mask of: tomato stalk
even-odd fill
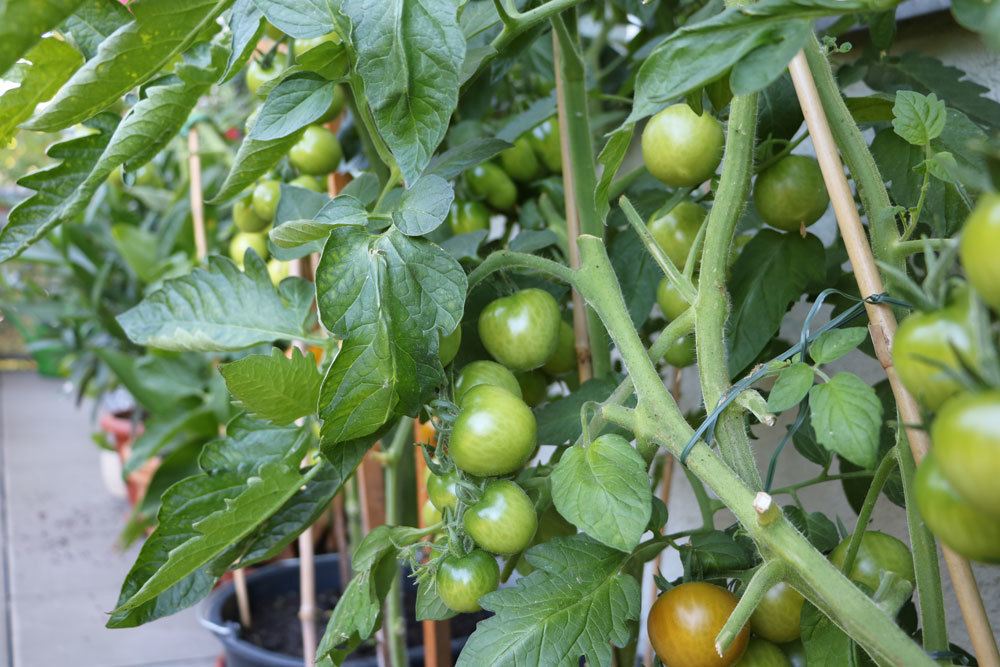
[[[853,533],[848,544],[847,550],[841,570],[846,574],[851,572],[867,526],[877,500],[897,461],[893,451],[890,451],[884,456],[876,469],[858,516]]]
[[[383,464],[385,469],[385,516],[387,525],[399,525],[401,521],[401,507],[399,471],[399,464],[406,446],[412,442],[413,418],[402,417],[397,426]],[[397,571],[386,600],[386,638],[393,667],[400,667],[407,664],[406,647],[406,622],[402,606],[400,575]]]
[[[715,642],[716,652],[720,655],[724,655],[729,649],[733,642],[748,623],[752,614],[764,597],[772,587],[784,580],[785,576],[785,564],[779,560],[766,560],[753,574],[741,596],[735,608],[716,637]]]

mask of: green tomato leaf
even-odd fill
[[[512,144],[522,135],[530,131],[546,120],[555,116],[557,112],[557,106],[554,94],[540,98],[531,103],[527,109],[506,119],[504,125],[497,134],[497,138]]]
[[[559,237],[549,229],[534,230],[521,228],[523,229],[509,242],[508,246],[511,251],[527,253],[534,253],[544,248],[559,244]]]
[[[270,233],[271,241],[282,251],[275,254],[282,259],[291,259],[301,257],[314,252],[320,252],[333,229],[339,226],[364,226],[368,221],[368,213],[361,202],[349,194],[340,194],[332,200],[324,197],[327,201],[310,219],[292,220],[276,225]]]
[[[933,94],[925,95],[912,91],[901,90],[897,93],[893,111],[892,125],[895,132],[909,143],[918,146],[928,146],[932,139],[939,137],[944,128],[946,119],[946,105]]]
[[[961,182],[961,176],[959,166],[957,161],[953,154],[947,151],[942,151],[934,154],[931,158],[926,161],[926,167],[933,177],[946,183],[955,184]]]
[[[983,2],[979,0],[953,0],[951,7],[952,14],[958,23],[969,30],[979,33],[981,39],[994,51],[1000,50],[1000,4],[993,2]]]
[[[0,75],[6,73],[11,66],[39,41],[44,34],[54,29],[81,4],[83,0],[47,0],[43,2],[19,2],[15,0],[8,0],[0,4]]]
[[[825,252],[821,242],[813,235],[784,234],[773,230],[765,229],[757,233],[745,247],[733,267],[730,283],[733,306],[727,325],[727,340],[730,346],[729,363],[730,374],[735,377],[752,362],[777,332],[789,306],[811,285],[822,281],[825,276]]]
[[[882,414],[882,406],[873,388],[852,373],[838,373],[829,382],[814,386],[810,391],[809,401],[812,417],[812,424],[819,443],[859,466],[870,470],[876,465]]]
[[[443,370],[437,356],[439,335],[448,334],[460,324],[468,281],[459,263],[438,247],[424,239],[407,237],[394,227],[376,235],[359,226],[338,226],[332,230],[317,270],[316,281],[320,318],[334,336],[345,340],[324,381],[319,402],[324,441],[339,441],[364,436],[378,428],[393,414],[414,414],[443,379]]]
[[[454,147],[434,157],[428,165],[427,174],[435,174],[446,180],[451,180],[456,178],[465,171],[494,157],[503,150],[510,147],[510,143],[498,138],[477,138]]]
[[[798,361],[780,372],[768,397],[767,404],[767,411],[774,413],[783,412],[798,404],[807,394],[812,386],[814,378],[813,370],[805,364]]]
[[[302,126],[297,131],[277,139],[261,140],[254,139],[249,136],[244,137],[231,168],[223,183],[212,197],[206,201],[211,204],[225,201],[239,194],[251,184],[270,170],[288,151],[299,140]],[[252,134],[254,127],[249,132]]]
[[[856,665],[852,639],[811,603],[805,602],[801,612],[801,622],[802,642],[805,646],[806,660],[811,667],[852,667]]]
[[[235,75],[251,55],[264,30],[263,15],[255,4],[253,0],[235,0],[230,17],[229,26],[232,37],[228,60],[220,82],[227,81]]]
[[[755,555],[752,545],[748,545],[727,532],[717,530],[712,532],[693,535],[687,545],[683,545],[680,554],[685,573],[689,578],[696,579],[708,578],[717,573],[753,567]]]
[[[432,576],[424,576],[418,579],[416,602],[416,620],[445,620],[457,615],[440,598],[437,592],[436,577]]]
[[[441,248],[458,261],[465,259],[473,260],[477,260],[479,256],[478,250],[488,235],[488,231],[484,230],[478,230],[473,232],[450,237],[441,243]]]
[[[406,181],[412,184],[423,172],[444,136],[458,101],[459,74],[465,54],[465,39],[456,20],[456,4],[449,0],[423,0],[419,2],[400,0],[359,0],[342,4],[341,9],[352,21],[352,39],[357,51],[356,69],[364,83],[366,95],[378,130],[389,146]]]
[[[588,445],[568,449],[551,474],[553,500],[560,514],[583,531],[603,544],[628,553],[638,544],[650,518],[652,497],[647,478],[646,465],[639,453],[621,436],[610,434],[598,438]]]
[[[793,444],[796,450],[806,459],[824,468],[829,466],[832,461],[832,453],[817,441],[815,433],[811,424],[811,419],[807,418],[799,429],[793,436]]]
[[[600,153],[597,160],[603,169],[595,195],[599,214],[602,219],[606,219],[611,205],[609,194],[610,188],[615,176],[620,168],[631,145],[634,132],[634,124],[626,123],[611,133]]]
[[[16,63],[4,77],[9,82],[19,84],[0,95],[0,145],[6,146],[13,135],[18,124],[28,118],[34,111],[36,105],[51,98],[83,62],[83,56],[66,42],[52,37],[42,39],[24,56],[28,63]]]
[[[662,271],[637,234],[633,229],[629,228],[619,232],[611,242],[608,250],[612,265],[619,280],[620,285],[633,325],[639,329],[648,320],[655,302],[658,283],[663,276]]]
[[[600,544],[583,535],[554,539],[530,549],[524,557],[535,569],[529,576],[519,579],[514,586],[498,590],[483,597],[480,603],[496,615],[479,623],[458,660],[458,667],[559,664],[575,664],[578,657],[584,656],[588,664],[609,667],[612,663],[611,645],[623,647],[632,635],[632,629],[640,614],[640,589],[635,579],[621,570],[629,556]]]
[[[868,330],[864,327],[850,327],[830,330],[824,333],[809,345],[809,356],[818,364],[826,364],[842,357],[859,346],[868,336]]]
[[[223,364],[219,369],[232,396],[252,415],[279,425],[287,425],[299,418],[315,412],[321,380],[313,354],[306,355],[295,347],[289,358],[279,349],[273,348],[270,355],[249,355],[234,362]]]
[[[324,0],[253,0],[258,8],[270,22],[280,30],[295,38],[313,38],[328,34],[336,29],[336,22],[333,14],[334,10],[340,4]]]
[[[110,347],[96,347],[93,352],[106,364],[117,379],[140,405],[152,414],[171,412],[179,401],[185,398],[198,395],[202,389],[202,383],[197,375],[186,373],[183,365],[158,357],[139,357],[119,351]]]
[[[116,31],[101,44],[96,55],[80,68],[47,106],[27,124],[28,128],[39,131],[55,131],[87,119],[109,106],[130,90],[147,81],[171,61],[175,55],[187,49],[211,27],[222,12],[231,4],[232,0],[175,0],[168,3],[140,0],[129,5],[133,20]]]
[[[417,179],[402,195],[396,209],[392,214],[393,221],[398,229],[408,236],[420,236],[435,230],[447,217],[454,195],[454,188],[450,183],[440,176],[429,174]]]
[[[208,269],[197,269],[187,275],[169,280],[138,304],[118,317],[118,321],[131,340],[137,344],[173,350],[227,351],[238,350],[280,339],[287,340],[309,337],[305,324],[310,316],[310,289],[308,283],[300,279],[282,281],[280,290],[272,285],[265,263],[252,251],[248,251],[245,260],[245,272],[241,272],[230,259],[214,256],[208,257]],[[237,304],[253,304],[253,308],[238,308]]]
[[[70,37],[75,45],[81,50],[87,59],[91,59],[97,54],[100,44],[109,36],[132,19],[132,15],[121,2],[109,2],[105,0],[85,0],[76,10],[66,18],[60,30],[65,35]]]
[[[218,422],[211,408],[203,406],[195,409],[184,409],[180,412],[166,416],[152,415],[144,423],[144,431],[138,436],[133,444],[129,457],[125,462],[122,473],[126,476],[138,470],[150,460],[180,441],[189,442],[195,440],[204,441],[217,435]]]
[[[788,519],[809,541],[816,549],[823,553],[827,553],[833,550],[841,541],[836,526],[830,519],[820,512],[814,512],[806,513],[796,506],[790,505],[782,508],[783,512]]]
[[[540,445],[561,445],[576,441],[581,435],[580,410],[587,401],[601,402],[608,398],[618,384],[613,378],[595,378],[587,381],[569,395],[557,401],[546,403],[534,411],[538,425],[537,437]]]
[[[247,139],[261,142],[281,139],[320,119],[326,112],[333,100],[335,83],[327,81],[313,74],[306,73],[291,76],[282,80],[270,93],[265,101],[255,122],[248,135]]]

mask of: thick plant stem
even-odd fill
[[[724,333],[729,311],[729,302],[726,284],[728,260],[736,227],[750,188],[757,109],[757,94],[736,97],[732,100],[721,177],[714,204],[707,220],[695,311],[696,315],[695,338],[699,372],[704,402],[708,409],[714,408],[729,388],[730,382]],[[735,405],[722,413],[714,430],[723,460],[754,490],[762,488],[762,483],[751,448],[742,412]]]
[[[398,526],[401,519],[401,504],[398,469],[404,448],[412,441],[413,427],[413,419],[403,416],[398,424],[391,444],[387,454],[387,465],[385,469],[385,500],[386,524]],[[397,572],[386,600],[386,640],[388,644],[392,667],[404,667],[408,664],[406,650],[406,622],[403,611],[400,580],[400,576]]]
[[[782,516],[764,526],[759,524],[753,504],[755,492],[703,443],[698,443],[687,458],[687,466],[711,488],[733,513],[767,558],[784,561],[789,582],[873,655],[891,664],[920,665],[933,664],[918,646],[860,590],[845,577]],[[678,456],[693,431],[668,393],[631,322],[615,275],[601,241],[584,235],[580,240],[582,266],[576,282],[587,301],[600,316],[622,356],[639,398],[633,430],[636,436],[649,438]]]
[[[789,70],[812,138],[823,175],[861,295],[866,297],[884,292],[883,283],[851,193],[819,92],[804,53],[800,51],[789,64]],[[921,422],[921,412],[913,396],[902,384],[894,367],[891,350],[896,328],[896,317],[888,305],[868,303],[866,309],[870,323],[869,329],[876,355],[885,371],[894,395],[902,423],[906,425],[907,437],[915,461],[919,463],[929,447],[928,433],[915,426]],[[1000,657],[979,592],[967,561],[947,548],[942,547],[974,650],[981,665],[1000,666]]]
[[[556,78],[558,116],[560,128],[566,215],[570,266],[575,269],[580,266],[576,238],[582,233],[603,237],[603,224],[596,209],[596,169],[588,113],[588,102],[584,64],[580,54],[578,40],[571,34],[561,17],[557,16],[552,19],[553,29],[553,55]],[[596,315],[588,310],[578,292],[574,291],[573,296],[576,349],[581,382],[596,377],[605,377],[611,371],[610,356],[606,333]]]
[[[781,560],[768,560],[756,570],[742,595],[736,607],[718,634],[715,641],[716,652],[721,656],[729,649],[732,643],[749,621],[753,612],[770,589],[783,580],[785,573],[785,566]]]

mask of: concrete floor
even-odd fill
[[[125,501],[111,496],[101,482],[100,451],[89,439],[92,428],[90,405],[77,409],[58,381],[42,379],[32,373],[0,374],[0,601],[0,667],[211,667],[221,647],[196,621],[196,608],[133,630],[105,630],[106,613],[113,607],[123,578],[133,562],[138,548],[122,552],[114,544],[129,509]]]

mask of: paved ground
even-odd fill
[[[136,548],[124,553],[114,546],[128,509],[125,501],[112,497],[101,482],[99,449],[90,441],[91,419],[89,406],[77,410],[56,381],[41,379],[32,373],[0,374],[0,588],[0,667],[211,667],[220,645],[197,623],[194,609],[137,629],[111,631],[103,628],[107,611],[113,607],[122,578],[135,558]]]

